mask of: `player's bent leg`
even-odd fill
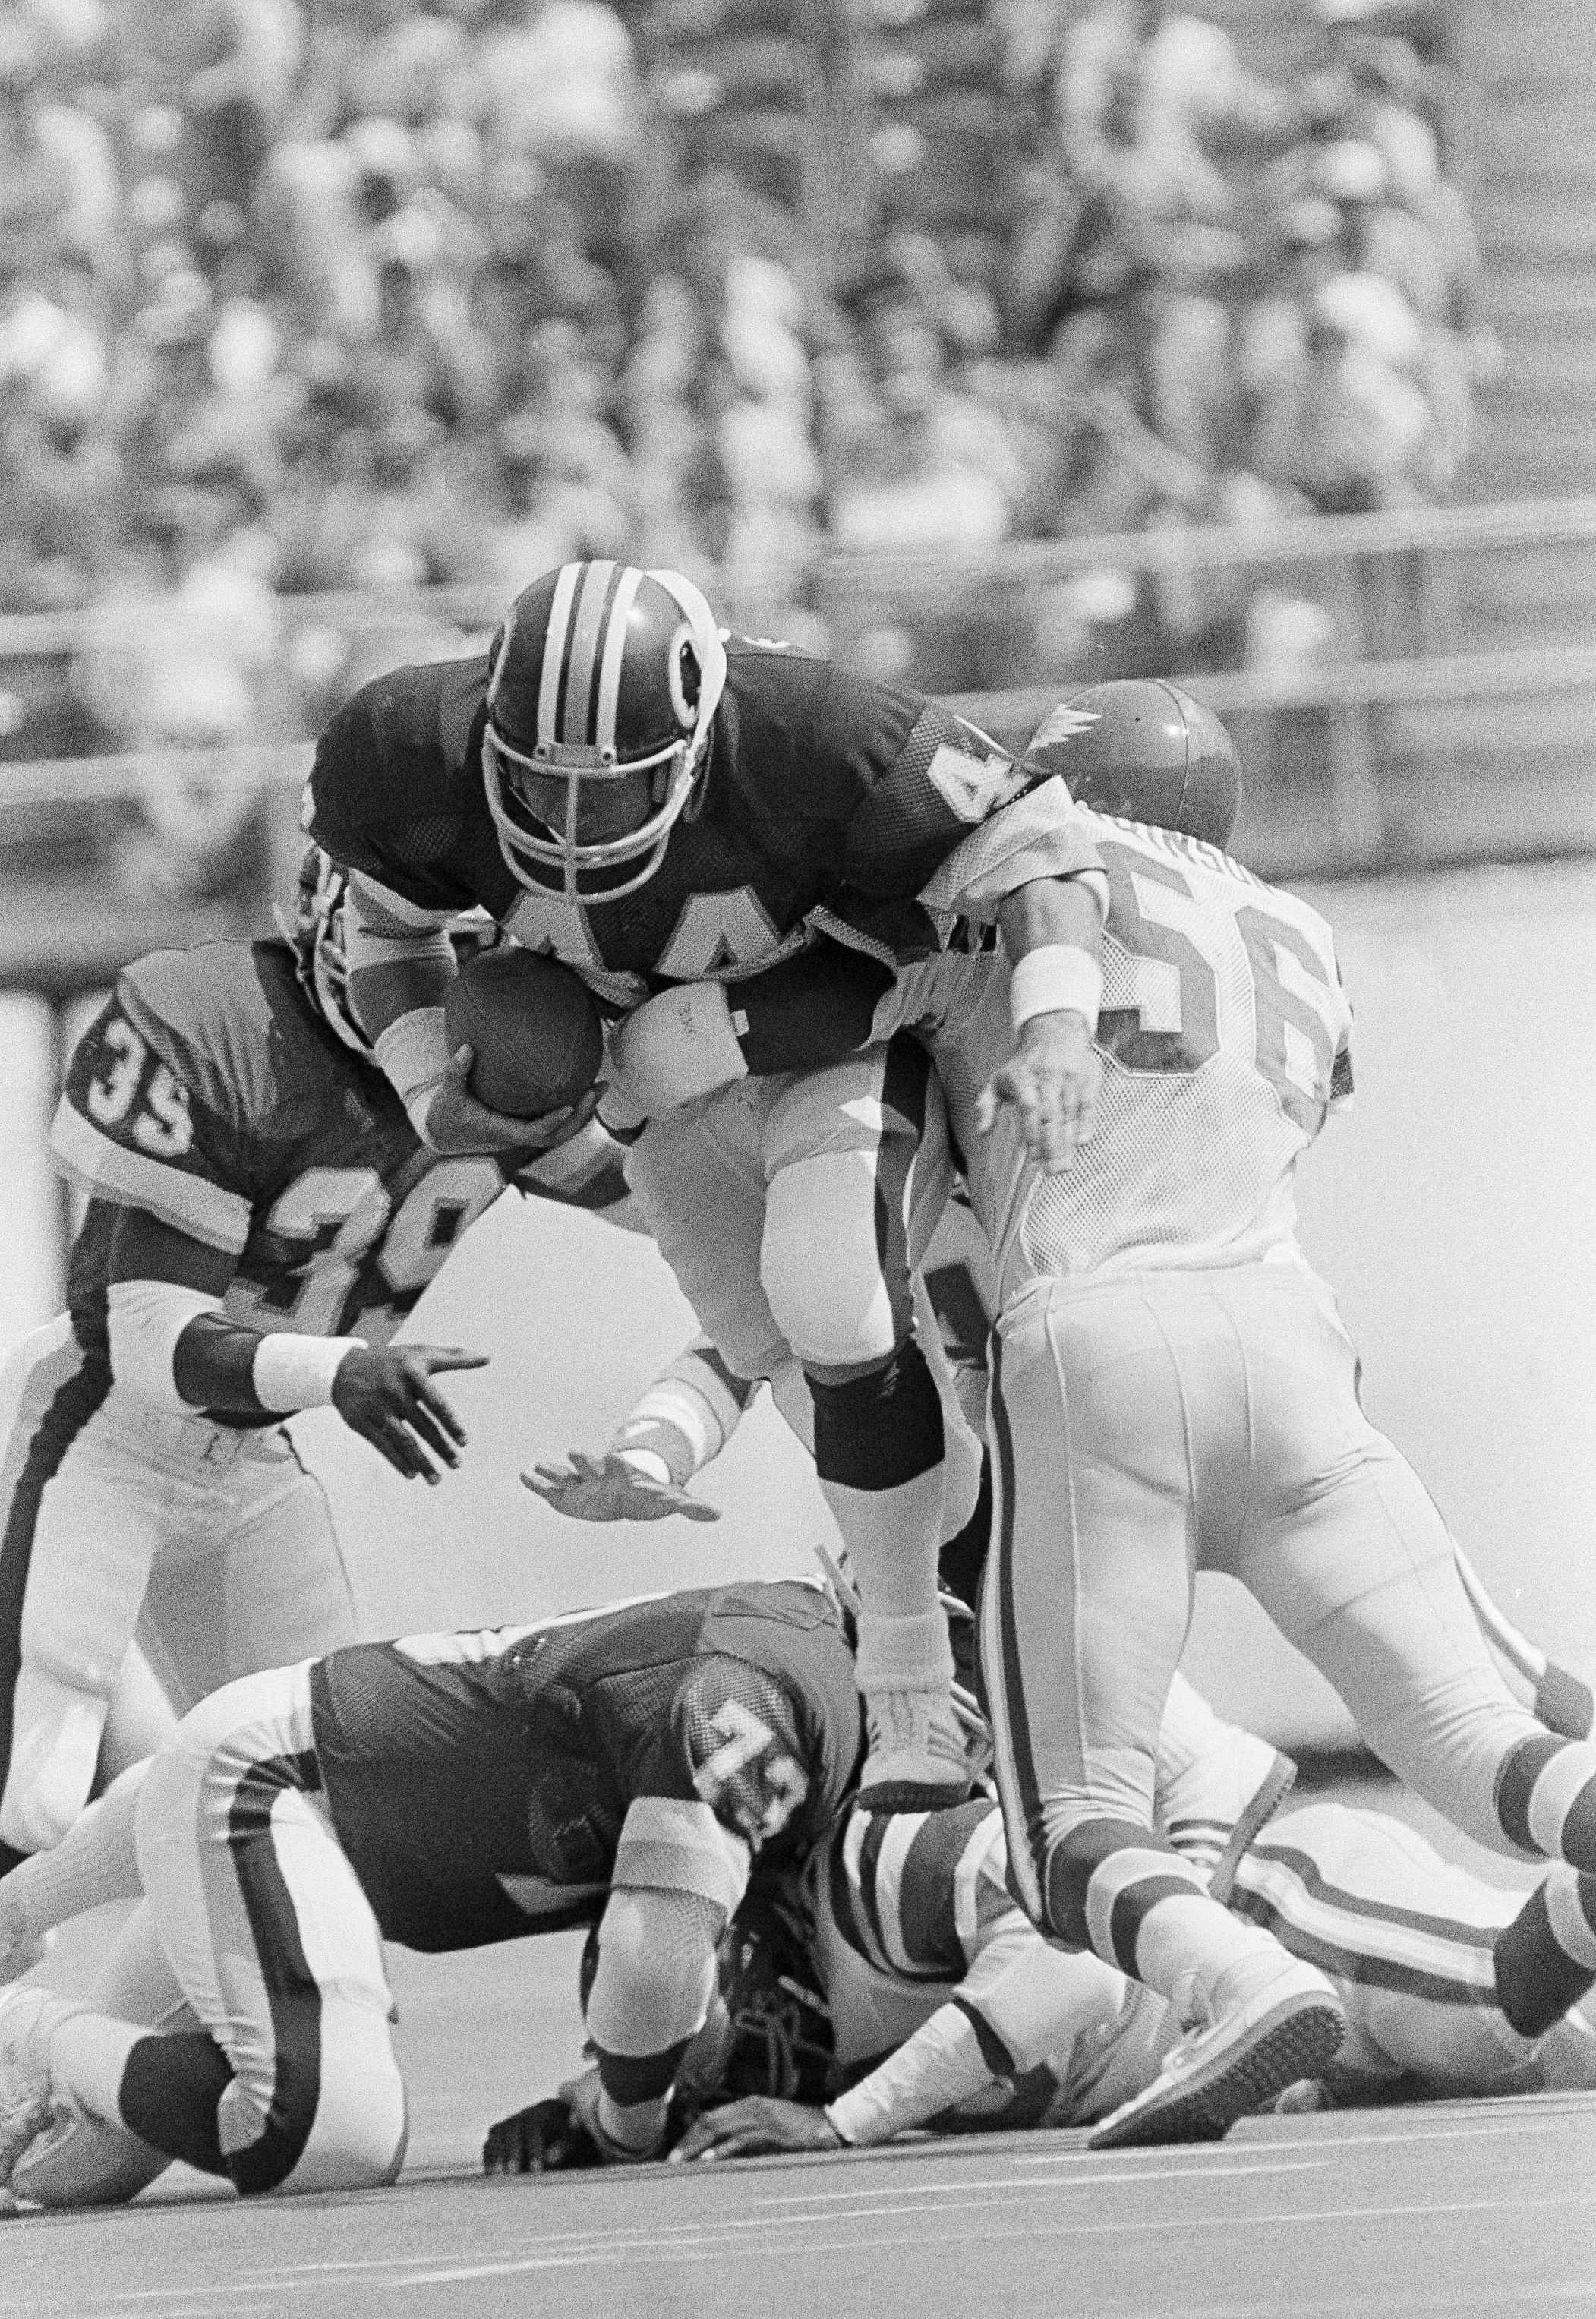
[[[68,1919],[114,1900],[138,1898],[141,1889],[134,1838],[139,1794],[148,1770],[148,1762],[132,1764],[78,1818],[57,1847],[25,1857],[0,1881],[0,1981],[13,1979],[38,1960],[44,1936]]]
[[[167,1953],[184,1993],[226,2061],[230,2075],[208,2119],[231,2179],[241,2192],[375,2186],[397,2176],[405,2145],[404,2092],[389,2036],[392,2007],[374,1919],[320,1804],[306,1666],[248,1677],[201,1703],[152,1766],[138,1814],[139,1860]],[[125,2121],[161,2148],[176,2139],[161,2107],[183,2108],[188,2134],[203,2130],[206,2081],[186,2051],[143,2055]]]
[[[627,1154],[627,1181],[651,1233],[703,1329],[736,1375],[752,1381],[771,1375],[789,1353],[760,1282],[760,1252],[765,1221],[766,1176],[763,1139],[765,1123],[789,1081],[772,1078],[746,1080],[681,1113],[654,1120]]]
[[[11,2188],[17,2196],[52,2210],[128,2203],[170,2165],[171,2158],[129,2128],[62,2108],[21,2158],[13,2171]],[[98,1971],[86,2002],[89,2011],[160,2033],[194,2035],[200,2026],[183,1998],[159,1942],[149,1905],[141,1905],[130,1917]]]
[[[772,1314],[804,1367],[814,1403],[816,1477],[840,1529],[861,1602],[858,1672],[870,1732],[861,1799],[879,1808],[916,1808],[960,1800],[968,1791],[969,1764],[948,1696],[953,1668],[937,1600],[936,1554],[942,1539],[946,1475],[942,1397],[915,1336],[911,1252],[928,1239],[951,1180],[941,1098],[922,1049],[903,1040],[791,1084],[773,1108],[764,1130],[768,1187],[760,1272]]]
[[[1014,1889],[1039,1927],[1066,1945],[1085,1946],[1169,1999],[1195,2027],[1152,2083],[1095,2130],[1101,2145],[1214,2136],[1334,2052],[1344,2025],[1330,1984],[1230,1915],[1209,1895],[1204,1867],[1177,1854],[1152,1828],[1157,1733],[1190,1612],[1186,1537],[1187,1384],[1163,1326],[1140,1302],[1040,1288],[999,1322],[991,1407],[996,1491],[995,1541],[982,1602],[982,1652]]]
[[[320,1481],[304,1468],[287,1434],[279,1429],[264,1439],[240,1481],[239,1512],[224,1545],[222,1646],[226,1663],[216,1682],[325,1656],[356,1640],[358,1627],[354,1596],[326,1493]]]
[[[113,1388],[107,1357],[82,1349],[65,1317],[25,1338],[0,1371],[0,1406],[11,1416],[0,1465],[0,1868],[59,1840],[90,1794],[110,1692],[132,1636],[156,1538],[147,1509],[110,1485],[103,1470],[102,1412]]]
[[[1585,1872],[1596,1872],[1596,1745],[1555,1736],[1512,1696],[1492,1657],[1458,1573],[1452,1538],[1439,1512],[1405,1457],[1365,1419],[1356,1399],[1354,1351],[1333,1314],[1316,1301],[1312,1287],[1257,1268],[1232,1287],[1261,1307],[1249,1322],[1249,1394],[1258,1443],[1256,1504],[1229,1566],[1343,1697],[1369,1745],[1402,1780],[1474,1839],[1497,1850],[1563,1858]],[[1282,1363],[1269,1351],[1285,1324],[1300,1358]]]

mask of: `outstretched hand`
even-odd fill
[[[435,1485],[442,1477],[442,1468],[455,1468],[468,1437],[445,1396],[430,1381],[436,1374],[484,1367],[489,1357],[457,1348],[411,1346],[384,1348],[356,1346],[339,1361],[331,1387],[331,1403],[352,1430],[366,1440],[405,1478],[421,1477]]]
[[[976,1125],[982,1135],[991,1132],[1000,1105],[1010,1105],[1017,1111],[1028,1155],[1050,1175],[1062,1172],[1073,1165],[1078,1148],[1093,1136],[1104,1069],[1084,1015],[1067,1010],[1032,1016],[1023,1024],[1016,1053],[990,1078],[976,1101]]]
[[[586,1521],[657,1520],[677,1512],[696,1522],[718,1520],[718,1511],[672,1483],[657,1481],[622,1456],[610,1452],[600,1459],[573,1450],[565,1466],[540,1465],[520,1475],[524,1484],[555,1510],[572,1518]]]

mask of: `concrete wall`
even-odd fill
[[[1335,925],[1357,1016],[1357,1106],[1331,1126],[1301,1173],[1302,1233],[1312,1258],[1330,1280],[1364,1358],[1366,1405],[1408,1452],[1506,1609],[1573,1659],[1596,1670],[1596,1519],[1591,1485],[1596,1370],[1596,863],[1312,889]],[[830,1524],[805,1461],[763,1401],[702,1486],[725,1512],[719,1527],[579,1528],[553,1518],[517,1482],[519,1466],[573,1445],[597,1447],[654,1368],[690,1331],[690,1317],[652,1246],[577,1216],[508,1200],[484,1220],[421,1308],[414,1333],[488,1349],[492,1366],[453,1387],[473,1434],[467,1466],[435,1491],[401,1483],[323,1412],[296,1421],[296,1432],[334,1497],[369,1632],[509,1620],[573,1603],[736,1574],[773,1575],[804,1566]],[[0,1015],[12,1102],[0,1126],[0,1340],[7,1343],[50,1309],[50,1187],[39,1162],[44,1102],[41,1024],[21,1001]],[[1220,1702],[1298,1744],[1349,1737],[1337,1703],[1228,1581],[1205,1581],[1189,1662]]]

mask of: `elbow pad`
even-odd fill
[[[611,1040],[609,1077],[623,1096],[646,1118],[668,1113],[750,1075],[739,1041],[738,1025],[722,984],[699,981],[683,985],[650,999],[619,1024]]]
[[[187,1415],[195,1414],[195,1407],[178,1394],[172,1359],[178,1340],[195,1317],[222,1313],[221,1300],[169,1281],[130,1280],[112,1283],[108,1292],[108,1336],[112,1374],[115,1383],[150,1405]]]

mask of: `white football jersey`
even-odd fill
[[[1313,908],[1198,840],[1088,811],[1082,816],[1107,871],[1110,899],[1103,942],[1105,989],[1097,1038],[1105,1072],[1095,1136],[1065,1173],[1045,1178],[1026,1156],[1014,1112],[1005,1108],[988,1136],[975,1132],[974,1096],[1013,1049],[1002,960],[944,958],[903,977],[903,1018],[916,1022],[936,1058],[975,1210],[990,1235],[1006,1295],[1033,1277],[1245,1262],[1295,1253],[1293,1170],[1330,1113],[1351,1096],[1350,1009],[1339,978],[1330,926]]]

